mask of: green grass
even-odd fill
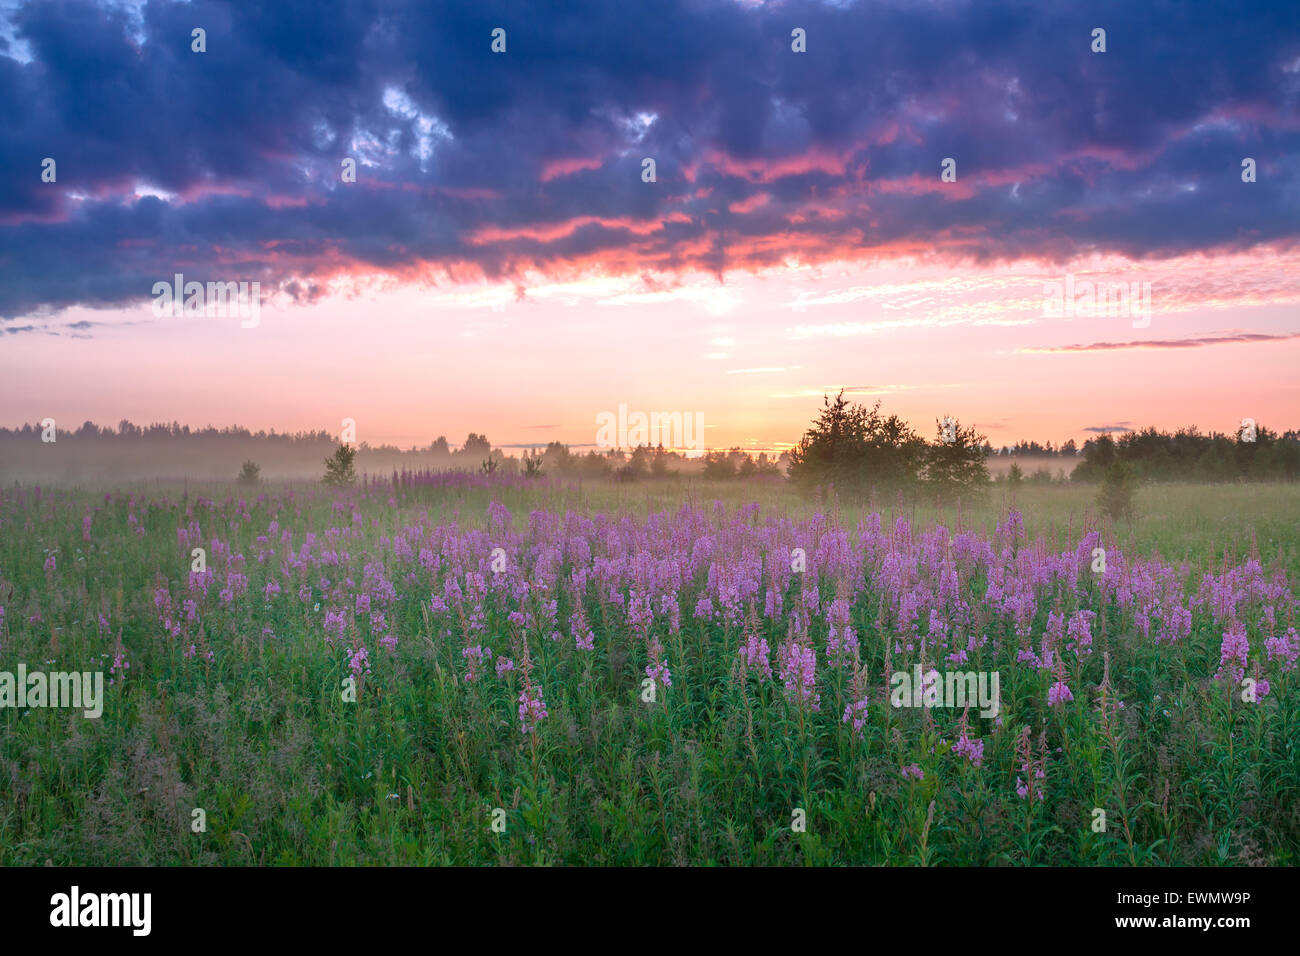
[[[204,637],[216,660],[188,659],[158,625],[151,598],[160,579],[178,593],[190,562],[175,533],[185,523],[180,488],[138,484],[105,503],[102,489],[61,491],[19,505],[9,489],[0,503],[0,670],[104,667],[120,649],[132,663],[127,680],[107,688],[103,718],[58,709],[0,710],[0,864],[844,864],[930,865],[1295,864],[1300,843],[1300,732],[1294,673],[1275,680],[1268,699],[1251,706],[1210,678],[1218,664],[1220,633],[1199,620],[1192,637],[1173,648],[1138,639],[1129,620],[1112,620],[1096,642],[1112,653],[1112,679],[1127,707],[1108,719],[1089,705],[1102,668],[1099,652],[1069,675],[1077,700],[1067,709],[1046,707],[1047,675],[990,659],[965,666],[1003,671],[1004,727],[980,722],[986,749],[982,769],[948,752],[959,714],[872,707],[864,739],[856,739],[841,721],[850,675],[819,665],[819,715],[786,701],[778,684],[732,679],[739,629],[695,622],[685,608],[680,635],[663,637],[674,680],[653,707],[639,700],[646,652],[594,603],[589,608],[597,649],[588,659],[575,654],[561,603],[562,642],[527,639],[550,714],[537,735],[521,735],[515,716],[518,677],[465,683],[461,646],[426,614],[430,586],[400,581],[392,622],[402,641],[392,658],[370,644],[374,670],[352,705],[340,697],[346,658],[322,642],[319,616],[287,590],[267,608],[257,594],[267,571],[252,558],[271,515],[255,496],[234,486],[188,489],[188,505],[204,493],[218,503],[202,527],[248,555],[249,595],[204,620]],[[1147,486],[1137,496],[1137,518],[1116,527],[1098,523],[1092,487],[996,487],[980,503],[878,502],[887,526],[895,517],[989,534],[1011,506],[1023,512],[1027,535],[1072,551],[1084,527],[1099,527],[1126,552],[1188,563],[1188,580],[1252,554],[1296,580],[1300,564],[1300,486]],[[757,499],[764,511],[800,520],[822,510],[852,529],[867,507],[802,499],[782,485],[677,483],[406,491],[362,502],[364,548],[418,521],[483,526],[489,501],[501,500],[523,532],[531,510],[643,515],[721,500],[728,512]],[[1014,795],[1019,727],[1043,734],[1048,752],[1047,800],[1027,803]],[[348,523],[319,492],[301,485],[277,519],[300,546],[303,530]],[[884,673],[883,644],[870,595],[852,612],[871,673]],[[519,646],[498,608],[488,617],[495,647]],[[915,762],[926,772],[921,782],[903,778],[898,770]],[[81,515],[94,510],[92,541],[81,540]],[[1106,809],[1107,831],[1093,832],[1094,808]],[[494,807],[504,809],[505,833],[490,827]],[[806,813],[807,832],[791,830],[796,807]],[[195,807],[206,813],[206,831],[191,829]],[[100,611],[112,621],[110,637],[97,633]],[[52,550],[59,566],[49,577],[41,568]]]

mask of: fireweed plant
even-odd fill
[[[826,505],[797,512],[774,492],[767,503],[701,500],[666,508],[628,492],[498,476],[412,475],[345,489],[264,486],[256,497],[162,489],[111,494],[15,487],[0,492],[0,666],[105,670],[105,711],[97,721],[54,709],[1,709],[0,863],[449,864],[1296,864],[1300,806],[1296,602],[1287,557],[1267,560],[1248,547],[1166,561],[1155,547],[1120,546],[1131,527],[1062,521],[1017,509],[929,517]],[[890,706],[890,674],[915,668],[1000,673],[1000,710]],[[207,830],[190,829],[192,809],[205,809]],[[1093,572],[1095,548],[1105,549],[1105,572]],[[807,829],[791,828],[795,808],[805,811]]]

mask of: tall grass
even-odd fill
[[[1215,678],[1224,626],[1202,607],[1186,640],[1155,643],[1084,577],[1078,605],[1099,608],[1091,655],[1068,659],[1073,704],[1049,707],[1046,690],[1061,675],[1015,663],[1016,637],[1001,618],[981,628],[996,639],[960,668],[1002,672],[1001,722],[967,716],[985,748],[979,767],[951,751],[962,732],[961,712],[890,708],[882,692],[888,667],[911,667],[892,646],[900,633],[870,575],[851,604],[862,669],[830,667],[821,618],[807,628],[818,658],[819,710],[737,665],[747,625],[692,617],[704,571],[683,587],[680,630],[654,623],[673,677],[651,705],[642,700],[647,653],[620,606],[592,588],[577,598],[596,637],[593,652],[577,651],[568,624],[576,602],[557,587],[559,641],[508,614],[525,606],[503,589],[485,598],[483,642],[517,669],[466,682],[465,634],[454,613],[434,612],[452,557],[432,571],[396,554],[395,538],[484,543],[464,567],[482,567],[495,540],[530,568],[547,534],[529,527],[532,512],[663,523],[686,508],[700,508],[718,540],[743,540],[745,522],[786,521],[796,536],[854,528],[873,509],[887,531],[902,517],[919,533],[937,525],[992,540],[1012,507],[1024,513],[1025,547],[1068,553],[1091,531],[1123,562],[1160,555],[1192,596],[1205,573],[1240,567],[1257,552],[1263,575],[1298,575],[1300,492],[1294,485],[1170,486],[1139,491],[1136,518],[1119,526],[1099,520],[1089,487],[997,487],[977,503],[813,501],[798,498],[784,486],[674,481],[629,485],[467,480],[459,487],[372,488],[335,496],[309,486],[270,486],[254,498],[241,488],[141,485],[121,491],[10,489],[0,495],[0,669],[107,669],[120,656],[131,668],[108,689],[102,719],[57,709],[0,710],[0,864],[124,864],[1257,864],[1295,865],[1300,834],[1300,737],[1295,674],[1268,670],[1272,691],[1255,705],[1241,701],[1238,687]],[[382,651],[358,614],[350,640],[366,642],[372,663],[352,704],[339,691],[349,671],[349,642],[327,643],[322,621],[332,588],[359,595],[366,562],[379,561],[397,591],[387,610],[396,650]],[[169,590],[179,616],[191,559],[176,530],[198,520],[216,580],[196,622],[169,636],[154,601],[159,587]],[[313,591],[301,601],[279,564],[314,531],[318,558],[331,527],[342,565],[313,564],[301,578]],[[521,733],[517,712],[524,648],[549,711],[533,733]],[[225,605],[215,597],[230,566],[209,544],[216,537],[242,556],[249,589]],[[1020,797],[1027,726],[1029,755],[1047,767],[1043,800]],[[774,670],[787,621],[751,621],[771,645]],[[859,735],[841,714],[861,693],[866,685],[868,716]],[[509,534],[491,532],[492,501],[513,513]],[[1290,594],[1276,606],[1279,631],[1295,614]],[[1035,648],[1052,601],[1045,599],[1033,622]],[[1124,708],[1095,706],[1104,682]],[[833,575],[825,572],[821,610],[835,597]],[[961,585],[974,601],[988,584],[974,577]],[[1252,617],[1251,664],[1264,661]],[[783,593],[787,610],[801,599],[797,581]],[[193,831],[195,807],[205,812],[206,831]],[[504,810],[505,832],[493,830],[493,809]],[[283,593],[263,598],[269,580],[281,580]],[[805,812],[806,831],[792,829],[796,809]],[[736,512],[756,499],[759,514]]]

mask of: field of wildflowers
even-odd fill
[[[50,707],[0,708],[0,864],[45,864],[980,864],[1297,864],[1300,845],[1300,718],[1297,714],[1296,492],[1274,489],[1271,527],[1239,526],[1232,541],[1213,534],[1235,505],[1237,490],[1199,489],[1204,512],[1189,520],[1181,551],[1156,527],[1115,528],[1051,504],[994,502],[983,512],[939,514],[902,506],[851,508],[732,489],[719,501],[707,484],[678,489],[675,503],[517,477],[405,475],[332,492],[318,486],[93,492],[15,486],[0,492],[0,668],[103,670],[103,716]],[[996,675],[997,706],[896,706],[894,675],[933,672]]]

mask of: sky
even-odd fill
[[[353,418],[358,440],[406,447],[483,432],[498,446],[595,442],[597,416],[624,408],[700,415],[708,447],[788,448],[836,390],[901,415],[928,436],[948,414],[1000,443],[1062,440],[1151,425],[1233,432],[1244,417],[1280,429],[1300,427],[1300,20],[1290,3],[810,2],[398,2],[394,0],[0,3],[0,424],[132,420],[334,431]],[[157,314],[154,286],[181,273],[186,282],[258,282],[257,316]],[[1111,311],[1086,309],[1089,282],[1128,293]]]

